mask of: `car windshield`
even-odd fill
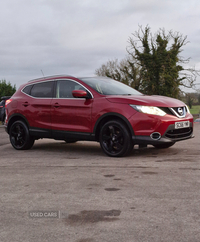
[[[80,79],[92,88],[99,93],[103,95],[142,95],[142,94],[129,86],[122,83],[118,81],[116,81],[110,78],[104,77],[92,77],[88,78],[80,78]]]

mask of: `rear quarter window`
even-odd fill
[[[30,86],[26,86],[22,91],[27,94],[30,95],[30,91],[31,91],[33,85],[28,85]]]

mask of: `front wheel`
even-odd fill
[[[108,156],[115,157],[119,157],[127,155],[132,149],[133,147],[133,143],[131,139],[131,136],[127,128],[123,122],[119,120],[111,120],[113,121],[109,121],[103,125],[100,131],[100,144],[102,149]]]
[[[11,143],[14,148],[18,150],[25,150],[29,149],[33,146],[34,142],[34,139],[30,136],[29,131],[27,126],[23,121],[19,120],[19,121],[14,122],[11,127],[9,132],[10,140]]]

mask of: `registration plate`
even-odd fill
[[[190,126],[190,122],[188,121],[184,121],[180,122],[175,122],[175,129],[177,129],[186,128]]]

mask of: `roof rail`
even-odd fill
[[[56,78],[57,78],[61,77],[59,78],[64,77],[73,77],[75,76],[64,74],[62,75],[58,75],[46,76],[39,78],[34,79],[27,81],[29,82],[42,80]]]

